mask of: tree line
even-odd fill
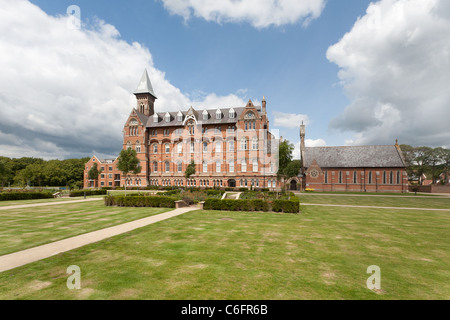
[[[58,187],[68,186],[72,189],[77,188],[82,188],[83,184],[83,177],[84,167],[89,158],[58,160],[44,160],[40,158],[25,157],[19,158],[0,157],[0,187],[24,187],[28,186],[35,187]]]
[[[435,183],[443,183],[448,182],[450,175],[449,171],[450,165],[450,149],[442,148],[443,147],[434,148],[423,146],[415,147],[408,145],[401,145],[400,147],[404,156],[407,168],[407,173],[411,180],[419,181],[419,184],[423,182],[420,176],[424,175]]]

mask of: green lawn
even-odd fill
[[[135,220],[168,211],[170,209],[160,208],[127,208],[105,207],[103,201],[99,201],[71,204],[66,204],[16,209],[0,210],[0,255],[6,254],[81,234]],[[16,201],[15,204],[23,204],[22,201]]]
[[[303,206],[301,215],[288,214],[197,211],[188,213],[94,244],[12,270],[0,274],[0,299],[294,299],[450,299],[450,217],[448,212],[318,207]],[[381,292],[374,292],[366,288],[367,268],[374,264],[381,268]],[[71,265],[78,265],[81,269],[81,290],[68,290],[66,268]]]
[[[40,199],[22,200],[0,201],[0,207],[13,206],[20,205],[35,204],[53,202],[62,202],[78,200],[84,200],[84,197],[69,197],[65,198],[58,198]],[[95,196],[87,196],[86,199],[95,198],[102,198],[105,196],[99,195]]]
[[[324,204],[350,205],[369,206],[396,207],[419,208],[450,209],[450,197],[432,197],[428,198],[416,197],[400,197],[378,196],[365,196],[343,195],[322,195],[310,193],[304,193],[299,196],[301,203]]]

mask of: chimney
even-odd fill
[[[262,114],[264,114],[265,116],[266,112],[266,100],[264,96],[263,95],[262,106]]]

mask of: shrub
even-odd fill
[[[242,200],[224,199],[226,200],[214,199],[205,199],[204,210],[213,210],[236,211],[258,211],[267,212],[272,211],[276,212],[293,213],[300,213],[300,202],[297,197],[292,200],[279,200],[267,201],[256,199]]]
[[[0,201],[19,200],[42,199],[54,198],[52,194],[48,192],[3,192],[1,193],[0,194]]]
[[[106,206],[132,207],[158,207],[175,208],[175,203],[176,199],[171,197],[159,196],[107,196],[103,199]]]
[[[107,194],[107,190],[76,190],[78,191],[73,191],[68,195],[71,197],[79,197],[84,196],[85,192],[86,194],[86,196],[99,195],[105,195]]]

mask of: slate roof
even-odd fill
[[[180,111],[183,115],[183,121],[178,121],[178,116],[179,111],[173,112],[169,112],[170,116],[170,122],[166,122],[165,119],[166,112],[154,113],[158,115],[158,123],[154,123],[154,117],[153,115],[148,118],[147,127],[152,128],[168,127],[177,126],[183,126],[183,122],[190,111],[193,111],[198,123],[201,123],[202,125],[225,124],[236,124],[238,120],[242,114],[247,108],[243,107],[239,108],[222,108],[221,107],[222,117],[220,120],[216,119],[216,113],[217,109],[212,109],[206,110],[208,113],[208,120],[203,120],[203,115],[204,109],[199,109],[195,110],[191,108],[187,111]],[[229,115],[229,111],[232,109],[235,111],[235,117],[230,119]],[[260,107],[255,107],[258,112],[262,111]]]
[[[154,93],[153,88],[146,69],[145,69],[138,86],[134,93],[135,94],[149,93],[156,98],[156,96]]]
[[[401,151],[398,150],[396,146],[341,146],[337,147],[313,147],[305,148],[305,154],[304,165],[307,169],[315,159],[321,168],[384,168],[388,167],[393,168],[402,168],[406,167],[402,157]]]

